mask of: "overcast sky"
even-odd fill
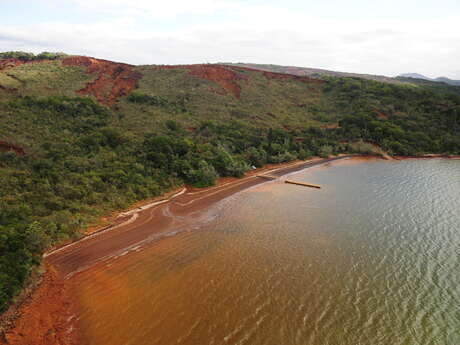
[[[460,0],[388,0],[384,1],[366,0],[244,0],[162,0],[0,0],[0,51],[21,50],[36,52],[45,51],[60,51],[137,64],[174,64],[212,62],[242,62],[267,63],[331,69],[340,71],[388,75],[392,76],[406,72],[417,72],[431,76],[444,76],[460,79]]]

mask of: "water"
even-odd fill
[[[86,343],[99,345],[242,344],[290,345],[299,344],[326,345],[423,344],[460,345],[460,161],[434,159],[387,162],[375,160],[353,164],[340,163],[298,173],[288,178],[324,185],[323,189],[315,190],[278,182],[265,184],[239,194],[220,203],[217,218],[201,229],[165,239],[152,246],[109,263],[106,267],[85,272],[76,277],[77,295],[82,307],[79,321]]]

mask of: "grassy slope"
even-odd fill
[[[212,121],[218,124],[227,124],[235,120],[259,129],[278,128],[286,131],[301,130],[311,127],[333,128],[345,116],[361,112],[386,114],[390,121],[402,121],[437,120],[440,115],[431,119],[427,112],[445,113],[448,107],[456,104],[457,100],[447,100],[435,94],[457,93],[460,88],[432,83],[428,85],[420,84],[393,85],[355,78],[330,78],[326,84],[306,83],[293,78],[280,79],[267,76],[263,72],[247,70],[236,67],[226,67],[236,72],[240,79],[234,81],[241,89],[240,99],[228,92],[215,82],[190,74],[188,68],[161,68],[157,66],[138,66],[133,69],[143,75],[137,84],[136,93],[160,98],[167,103],[160,106],[146,103],[132,103],[127,96],[119,98],[112,110],[107,124],[133,137],[139,137],[149,132],[166,133],[165,122],[172,119],[191,132],[205,121]],[[60,123],[59,119],[43,119],[39,113],[21,109],[20,113],[5,106],[5,101],[25,96],[61,96],[76,97],[76,92],[97,78],[98,74],[87,74],[85,66],[63,66],[60,60],[29,63],[0,72],[0,139],[24,147],[28,153],[38,152],[42,143],[51,140],[59,141],[72,136]],[[433,99],[432,104],[424,110],[420,101],[426,90]],[[397,98],[406,97],[407,102]]]
[[[252,68],[279,73],[284,73],[303,76],[304,75],[322,78],[333,77],[341,77],[365,79],[374,81],[400,85],[411,85],[415,87],[421,86],[429,89],[435,92],[446,93],[444,92],[460,94],[460,86],[449,85],[443,82],[438,82],[421,79],[412,78],[397,76],[399,77],[389,77],[383,76],[341,72],[331,71],[319,69],[290,66],[256,64],[244,63],[227,64],[230,66],[239,66]]]
[[[83,67],[73,66],[63,66],[60,60],[53,61],[35,62],[21,65],[16,67],[0,71],[0,84],[8,88],[16,88],[18,91],[12,94],[3,90],[0,94],[0,100],[8,99],[14,96],[22,96],[26,95],[35,96],[62,95],[71,96],[75,96],[75,91],[84,87],[89,81],[93,80],[93,77],[84,73]]]
[[[116,113],[121,115],[113,117],[111,124],[127,131],[137,134],[159,129],[166,120],[173,119],[188,127],[196,127],[205,120],[212,120],[222,124],[232,120],[249,121],[253,124],[264,128],[288,126],[294,128],[321,124],[314,117],[314,110],[308,106],[321,104],[321,85],[309,85],[299,81],[268,79],[259,72],[239,71],[248,79],[236,81],[241,85],[242,91],[240,100],[227,92],[213,82],[196,76],[191,76],[186,69],[158,69],[152,66],[142,66],[134,68],[143,75],[137,91],[143,94],[162,97],[172,104],[169,108],[129,102],[126,97],[120,98],[116,106]],[[0,72],[0,85],[18,90],[14,92],[0,89],[0,102],[22,96],[37,96],[42,97],[62,95],[74,97],[76,91],[81,89],[89,82],[94,80],[95,76],[86,74],[84,68],[75,66],[62,66],[59,60],[26,64]],[[11,112],[3,111],[1,118],[0,139],[10,140],[31,150],[39,141],[47,137],[46,129],[51,124],[39,122],[38,114],[24,114],[20,116]],[[181,102],[185,103],[187,110],[183,112],[173,105]]]
[[[36,152],[43,140],[61,140],[63,136],[52,128],[60,125],[55,119],[43,118],[41,113],[26,110],[14,111],[5,106],[5,103],[11,100],[26,96],[46,97],[51,96],[61,96],[76,97],[76,91],[82,88],[95,77],[84,73],[83,67],[73,66],[65,66],[59,61],[36,62],[25,64],[9,69],[0,72],[0,84],[9,90],[0,88],[0,140],[16,143],[30,152]]]
[[[227,93],[218,85],[211,81],[195,76],[191,76],[186,69],[157,69],[146,65],[135,69],[144,75],[139,84],[138,92],[143,94],[162,97],[172,104],[176,104],[185,99],[186,108],[185,112],[166,107],[160,107],[132,104],[126,99],[121,99],[118,105],[120,112],[126,115],[134,131],[146,131],[150,126],[159,127],[166,119],[173,119],[188,127],[197,127],[202,121],[211,120],[221,123],[226,123],[231,120],[237,120],[248,121],[260,127],[305,126],[316,124],[309,112],[298,105],[318,102],[321,87],[316,85],[307,85],[301,82],[293,80],[269,80],[259,72],[239,72],[248,79],[237,81],[242,89],[241,96],[238,100],[234,95]]]

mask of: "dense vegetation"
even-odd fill
[[[62,57],[66,56],[67,55],[63,53],[43,52],[38,54],[34,54],[29,52],[16,51],[12,51],[10,52],[6,52],[0,53],[0,59],[17,59],[23,61],[47,60],[55,60]]]
[[[4,310],[20,289],[45,250],[54,244],[77,237],[80,229],[112,210],[123,208],[138,200],[149,198],[186,183],[200,187],[212,185],[219,176],[242,176],[248,169],[274,163],[347,152],[370,153],[379,151],[376,145],[392,154],[415,155],[426,153],[460,154],[460,98],[454,89],[445,89],[441,92],[414,85],[394,85],[352,78],[329,78],[325,84],[308,84],[292,79],[269,79],[261,73],[233,69],[243,76],[238,82],[242,89],[241,97],[237,98],[220,90],[211,81],[190,75],[183,68],[165,70],[146,66],[136,68],[143,76],[136,91],[122,98],[111,108],[99,104],[89,97],[80,97],[74,93],[92,79],[81,68],[60,66],[58,60],[45,64],[30,64],[9,69],[7,74],[0,71],[0,86],[15,82],[15,90],[0,87],[0,139],[24,148],[26,155],[0,151],[0,309]]]
[[[343,109],[348,113],[339,120],[340,127],[337,131],[342,140],[351,141],[358,139],[378,144],[383,149],[393,154],[406,155],[417,155],[430,152],[439,153],[459,153],[460,141],[460,95],[453,93],[441,93],[418,87],[406,86],[399,86],[355,79],[330,79],[326,88],[332,102]]]

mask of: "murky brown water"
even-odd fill
[[[82,307],[79,321],[86,343],[100,345],[241,344],[294,345],[425,344],[454,345],[460,343],[460,161],[432,159],[394,162],[372,161],[355,164],[340,164],[307,170],[288,178],[322,184],[324,189],[314,190],[277,182],[264,184],[225,200],[209,213],[218,217],[199,229],[169,237],[137,252],[131,253],[72,278]]]

